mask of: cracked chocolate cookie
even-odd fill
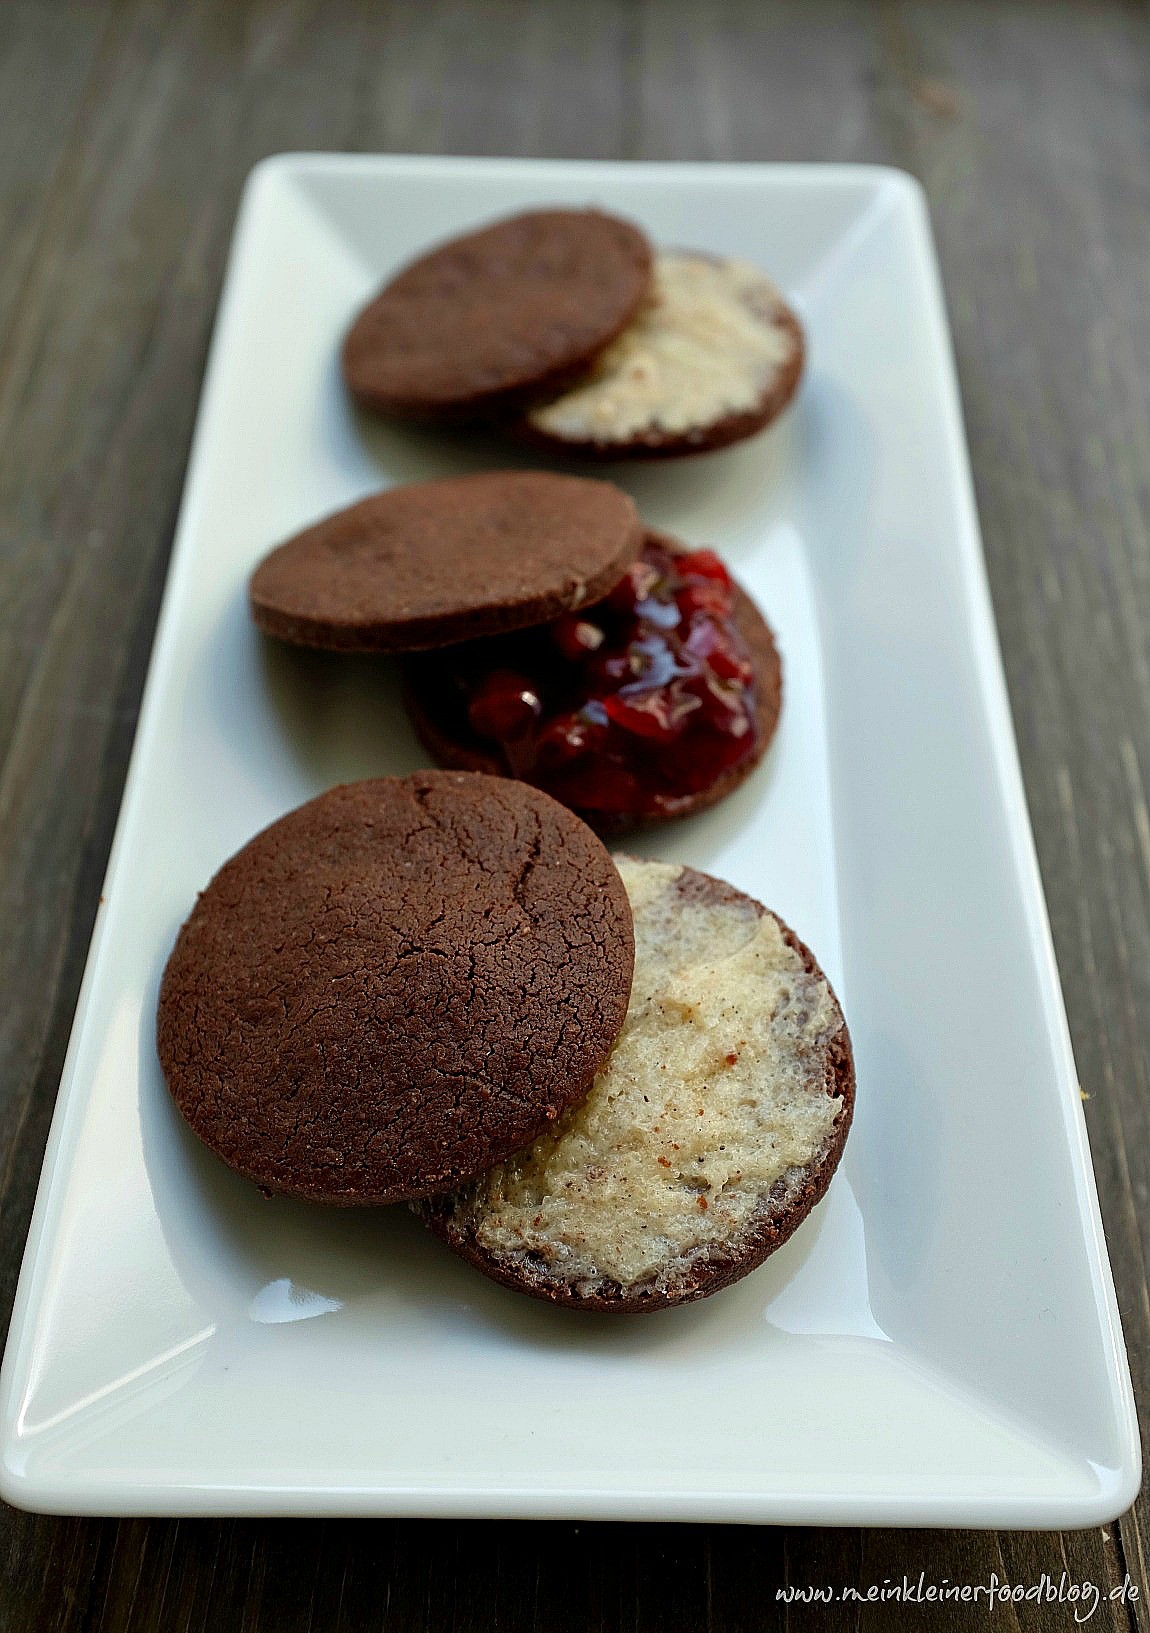
[[[290,643],[340,650],[390,652],[420,650],[537,624],[600,598],[621,578],[642,547],[643,529],[631,498],[608,482],[542,472],[496,471],[394,487],[319,521],[272,551],[256,569],[249,588],[254,621],[264,632]]]
[[[753,435],[770,423],[794,396],[804,364],[804,339],[800,322],[771,281],[749,263],[686,252],[664,252],[657,256],[653,292],[637,317],[597,359],[590,372],[552,400],[532,407],[514,429],[520,438],[559,454],[601,459],[668,458],[717,449]]]
[[[293,811],[259,834],[217,872],[181,930],[161,981],[157,1033],[160,1062],[177,1107],[204,1144],[264,1190],[337,1205],[390,1203],[457,1186],[528,1144],[584,1096],[620,1030],[630,993],[634,947],[628,895],[605,848],[576,817],[548,797],[524,785],[478,775],[429,772],[343,785]]]
[[[637,956],[629,1012],[614,1049],[586,1098],[531,1146],[456,1193],[414,1204],[416,1213],[456,1252],[505,1286],[563,1305],[603,1311],[640,1312],[703,1298],[745,1275],[787,1240],[825,1192],[842,1151],[852,1117],[855,1083],[849,1035],[836,998],[809,949],[773,914],[729,885],[685,867],[617,858],[633,909]]]
[[[551,209],[526,212],[445,243],[406,267],[362,310],[345,339],[342,356],[344,377],[353,396],[364,406],[382,414],[419,420],[465,420],[518,407],[541,394],[555,393],[585,368],[635,316],[651,285],[652,250],[644,235],[631,223],[596,210]]]

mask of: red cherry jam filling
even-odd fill
[[[532,630],[474,641],[413,660],[409,672],[421,706],[440,730],[497,755],[509,774],[541,787],[575,809],[631,820],[671,813],[679,802],[700,793],[753,752],[757,739],[753,662],[733,621],[733,584],[720,558],[708,548],[677,554],[652,540],[604,601]]]

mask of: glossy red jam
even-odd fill
[[[408,674],[420,706],[434,727],[455,742],[496,756],[507,773],[543,788],[576,810],[632,821],[671,813],[753,752],[757,736],[753,665],[733,619],[732,581],[719,557],[707,548],[677,554],[650,540],[638,560],[603,602],[529,631],[467,643],[413,660]]]

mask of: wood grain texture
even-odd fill
[[[266,152],[301,147],[597,157],[875,160],[905,165],[926,183],[948,292],[994,598],[1032,816],[1080,1071],[1118,1293],[1143,1414],[1150,1399],[1150,1072],[1150,13],[1134,1],[549,0],[5,0],[0,9],[0,849],[0,1305],[9,1307],[135,722],[224,254],[244,173]],[[666,1629],[1071,1627],[1070,1611],[1023,1605],[996,1612],[778,1605],[777,1584],[864,1586],[903,1576],[1033,1583],[1043,1571],[1108,1587],[1129,1573],[1142,1592],[1137,1606],[1101,1604],[1090,1628],[1149,1629],[1145,1502],[1114,1527],[1066,1535],[485,1524],[70,1521],[0,1513],[0,1630],[447,1629]]]

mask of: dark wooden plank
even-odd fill
[[[1150,774],[1150,600],[1150,406],[1146,386],[1150,333],[1140,317],[1150,296],[1150,83],[1144,10],[1059,6],[1038,29],[1024,7],[971,7],[969,28],[952,29],[944,7],[890,7],[883,18],[888,58],[905,84],[929,78],[955,91],[956,115],[932,118],[908,99],[887,101],[887,122],[930,191],[948,285],[990,574],[1028,794],[1087,1111],[1103,1210],[1145,1434],[1150,1385],[1147,1283],[1150,1105],[1147,1096],[1150,907],[1145,780]],[[1112,1575],[1130,1571],[1146,1603],[1145,1500],[1114,1529],[1106,1551]],[[1084,1575],[1095,1569],[1089,1536],[1067,1539],[1067,1553]]]
[[[929,189],[953,318],[990,570],[1023,763],[1088,1111],[1102,1201],[1140,1399],[1149,1399],[1147,1023],[1150,1012],[1150,550],[1150,329],[1150,21],[1143,6],[1114,3],[854,4],[846,0],[554,0],[546,6],[491,0],[376,5],[357,0],[22,0],[0,15],[0,204],[6,231],[0,290],[0,904],[0,1296],[8,1307],[127,758],[227,236],[244,172],[264,152],[309,146],[593,156],[877,159],[907,165]],[[901,1577],[1034,1583],[1043,1571],[1108,1587],[1129,1570],[1143,1590],[1138,1607],[1101,1605],[1090,1627],[1146,1628],[1145,1512],[1141,1504],[1115,1528],[1062,1536],[594,1526],[66,1521],[4,1513],[0,1521],[0,1629],[638,1628],[882,1627],[890,1609],[777,1605],[775,1586],[866,1586]],[[983,1621],[962,1606],[905,1612],[905,1626],[1071,1626],[1067,1610],[1022,1606]]]

